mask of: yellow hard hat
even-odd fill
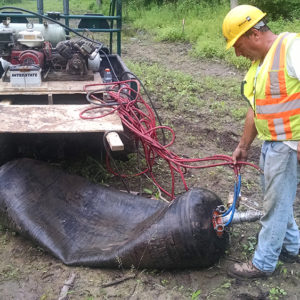
[[[227,49],[231,48],[239,38],[241,36],[261,20],[266,14],[261,11],[261,10],[254,6],[248,5],[239,5],[232,9],[226,16],[223,21],[222,30],[227,43],[226,48]]]

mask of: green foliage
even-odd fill
[[[200,298],[199,297],[202,291],[200,290],[196,290],[198,291],[193,292],[191,296],[191,300],[195,300]]]
[[[179,26],[168,26],[164,28],[163,28],[160,30],[158,39],[162,41],[168,41],[172,42],[179,41],[184,41],[184,34],[182,30],[181,30]]]
[[[226,5],[219,5],[214,7],[202,4],[195,5],[196,0],[188,0],[190,1],[180,2],[176,6],[172,5],[164,5],[163,7],[153,6],[150,8],[142,10],[136,10],[132,9],[130,12],[133,26],[137,28],[153,32],[157,40],[172,41],[192,42],[194,46],[192,54],[198,57],[209,58],[213,58],[217,57],[223,59],[228,57],[225,50],[225,42],[223,39],[221,31],[222,19],[219,15],[225,15],[228,10]],[[229,61],[230,59],[225,59]]]
[[[154,1],[148,1],[147,7],[143,5],[144,0],[130,0],[125,7],[125,13],[127,22],[139,30],[145,30],[154,34],[156,40],[173,42],[177,41],[192,43],[193,47],[190,53],[195,56],[203,58],[217,59],[222,59],[238,68],[245,69],[249,68],[251,62],[243,57],[236,57],[233,49],[225,51],[225,41],[222,34],[222,25],[223,19],[230,9],[229,2],[224,0],[216,1],[190,0],[162,1],[163,5],[159,5]],[[284,31],[295,32],[300,32],[300,22],[285,19],[284,12],[281,17],[274,20],[270,20],[269,26],[276,34]],[[298,0],[277,0],[276,3],[281,3],[285,1],[291,3],[298,2]],[[281,6],[272,4],[283,10]],[[260,2],[264,3],[269,1],[265,0]],[[269,12],[266,7],[265,11]],[[287,7],[291,7],[288,3]]]
[[[207,107],[212,110],[219,111],[229,107],[222,101],[218,101],[218,104],[212,105],[211,103],[215,101],[220,94],[225,94],[226,99],[237,99],[239,94],[237,82],[220,79],[216,81],[215,79],[208,76],[202,79],[201,82],[195,80],[192,76],[179,72],[166,70],[162,67],[156,64],[148,65],[144,63],[135,64],[127,62],[128,67],[139,77],[143,77],[143,82],[150,93],[155,93],[159,103],[160,103],[166,108],[174,110],[179,112]],[[212,97],[213,101],[206,100],[208,97]]]
[[[294,21],[286,20],[281,17],[275,21],[270,21],[268,24],[268,25],[272,30],[274,33],[279,34],[279,33],[284,31],[287,32],[300,32],[300,22],[298,21]]]
[[[272,300],[276,300],[280,299],[288,294],[287,293],[284,289],[283,289],[279,287],[274,287],[270,289],[269,294],[269,299]]]
[[[299,4],[299,0],[248,0],[243,2],[256,6],[268,14],[269,17],[274,20],[281,18],[288,19],[299,18],[300,9]]]
[[[69,0],[70,15],[71,14],[94,13],[101,13],[100,9],[95,0],[83,0],[79,1],[75,0]],[[37,12],[37,4],[36,0],[30,0],[32,1],[24,0],[0,0],[0,6],[11,6],[11,5],[36,12]],[[44,0],[44,12],[50,11],[54,11],[63,12],[63,0]],[[104,1],[103,7],[103,11],[108,13],[109,1]]]
[[[240,120],[244,120],[247,112],[248,111],[248,107],[246,106],[240,106],[242,107],[235,108],[231,110],[231,114],[235,120],[239,121]]]
[[[198,5],[204,4],[208,4],[212,5],[216,4],[220,4],[221,0],[124,0],[125,4],[129,4],[139,8],[142,7],[148,7],[152,5],[163,6],[163,5],[167,5],[169,4],[178,6],[184,3],[185,7],[194,7]]]
[[[247,242],[242,244],[243,250],[243,255],[246,257],[248,257],[252,255],[255,249],[257,242],[257,240],[255,236],[250,236],[247,238]]]
[[[231,80],[218,78],[211,76],[207,76],[199,78],[195,78],[182,72],[172,70],[168,70],[158,64],[134,63],[126,61],[126,64],[132,72],[141,78],[150,95],[155,95],[153,99],[154,105],[159,107],[165,111],[168,110],[172,111],[179,116],[185,114],[192,118],[201,118],[201,114],[209,120],[211,115],[216,120],[216,116],[220,116],[219,121],[217,120],[209,125],[218,127],[219,122],[224,121],[224,117],[232,118],[231,114],[235,107],[241,108],[239,83],[238,79],[231,78]],[[194,135],[192,134],[187,136],[187,144],[191,146],[195,146],[197,142]],[[170,141],[168,135],[166,140]]]
[[[11,280],[15,280],[20,279],[21,275],[20,276],[20,271],[19,267],[11,264],[4,266],[4,269],[0,270],[0,281]]]
[[[70,161],[61,162],[60,167],[72,174],[75,174],[86,178],[95,183],[104,183],[108,181],[109,179],[113,177],[113,175],[107,171],[107,169],[103,166],[103,162],[99,160],[92,157],[88,157],[84,160]]]
[[[155,92],[159,98],[160,96],[159,102],[163,104],[167,108],[171,108],[175,110],[182,109],[187,103],[191,102],[196,105],[201,105],[201,101],[198,96],[197,99],[194,98],[196,93],[200,94],[204,92],[204,90],[201,85],[193,80],[192,76],[184,74],[180,72],[176,72],[168,71],[156,64],[149,65],[145,64],[135,64],[128,62],[127,64],[132,71],[140,77],[143,76],[143,82],[151,94],[151,92]]]
[[[231,281],[227,280],[226,280],[218,287],[211,291],[208,295],[207,299],[211,299],[211,295],[214,299],[224,299],[224,295],[226,294],[226,290],[230,289],[231,285]]]
[[[22,2],[22,0],[0,0],[0,6],[5,6],[18,4]]]

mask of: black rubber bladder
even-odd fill
[[[212,266],[224,254],[228,240],[227,233],[220,239],[216,234],[213,228],[211,219],[213,210],[222,203],[218,196],[206,189],[194,188],[179,196],[170,203],[125,193],[92,183],[81,177],[69,174],[44,162],[30,159],[19,159],[4,164],[0,169],[0,220],[3,226],[7,226],[28,238],[68,265],[76,265],[98,267],[111,267],[165,269],[199,268]]]

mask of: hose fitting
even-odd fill
[[[231,224],[238,224],[246,222],[254,222],[258,220],[263,216],[263,212],[251,210],[241,212],[236,210],[232,218],[230,214],[223,216],[222,207],[220,211],[220,207],[219,205],[213,213],[212,221],[214,230],[215,230],[218,237],[222,237],[223,233],[225,229],[226,225],[230,219],[231,217]]]

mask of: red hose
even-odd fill
[[[93,106],[81,112],[79,116],[83,119],[92,119],[101,118],[113,113],[117,112],[123,124],[134,134],[136,139],[140,142],[144,150],[145,156],[145,160],[147,165],[146,169],[139,173],[134,175],[117,174],[112,168],[110,164],[110,160],[107,154],[106,159],[107,167],[111,173],[122,177],[135,176],[148,173],[158,188],[172,199],[175,199],[175,173],[179,174],[186,190],[188,190],[188,188],[184,175],[186,169],[197,169],[228,165],[233,168],[234,174],[237,176],[242,165],[247,165],[260,170],[258,166],[247,162],[239,161],[234,165],[232,157],[225,155],[217,155],[201,158],[183,158],[168,149],[175,141],[175,133],[172,128],[165,126],[156,126],[156,121],[155,116],[151,108],[143,99],[140,94],[140,85],[138,81],[134,80],[129,80],[120,82],[101,84],[92,84],[84,86],[84,90],[89,93],[90,97],[104,107],[107,103],[96,96],[90,88],[99,87],[102,89],[97,89],[97,93],[102,91],[108,94],[109,98],[119,104],[112,107],[110,111],[102,115],[87,116],[88,112],[99,109],[98,105]],[[158,183],[152,170],[158,158],[164,159],[169,166],[171,178],[171,191],[167,191]],[[170,142],[166,145],[163,145],[158,141],[157,130],[162,128],[169,131],[172,137]],[[137,91],[131,88],[130,84],[134,82],[137,87]],[[123,93],[125,92],[136,97],[131,99]],[[202,164],[209,161],[216,161],[211,164]]]

